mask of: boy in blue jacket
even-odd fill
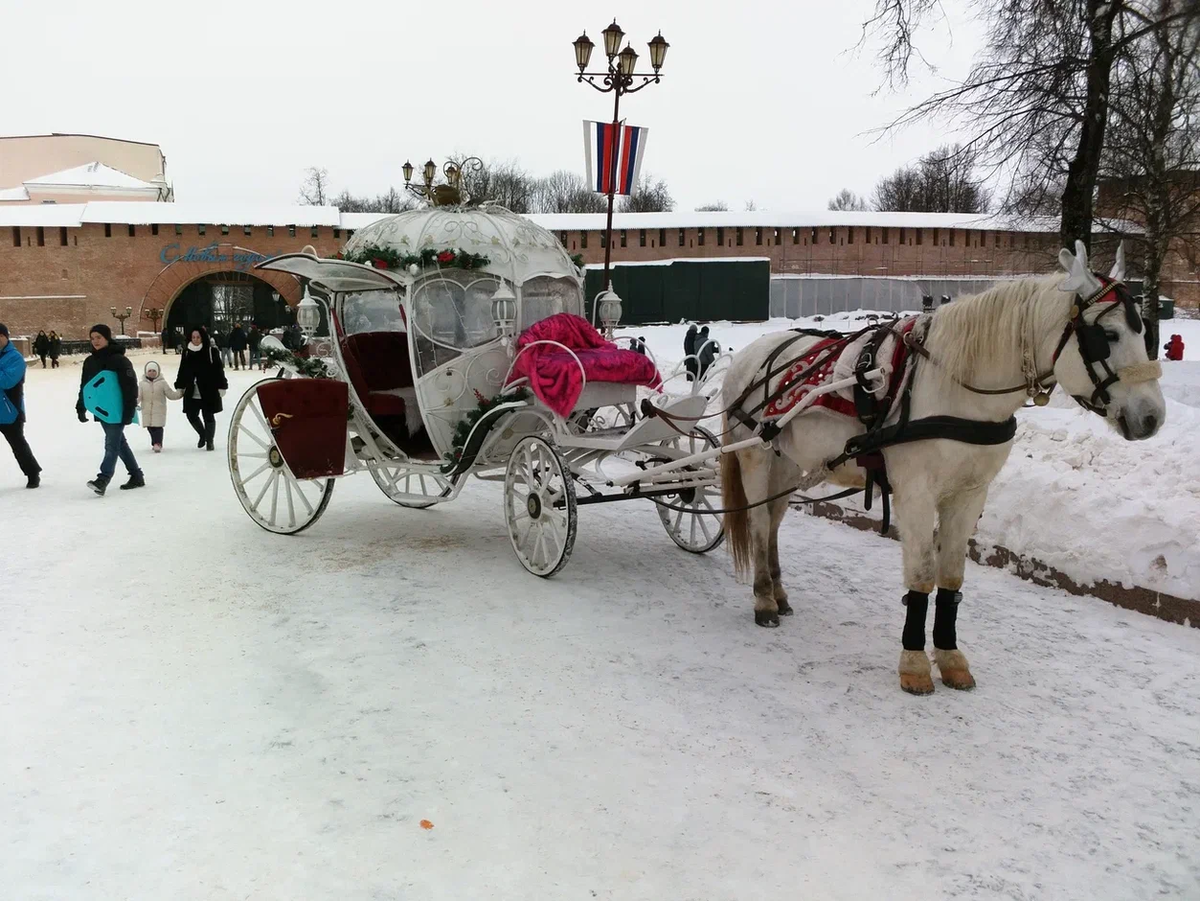
[[[19,466],[28,479],[26,488],[33,489],[39,487],[41,470],[23,434],[25,415],[23,392],[26,369],[25,357],[9,342],[9,332],[5,324],[0,324],[0,431],[8,442]]]

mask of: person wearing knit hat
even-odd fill
[[[8,442],[19,466],[27,478],[27,488],[34,489],[40,486],[40,468],[23,434],[25,418],[24,395],[24,384],[26,372],[26,365],[24,357],[9,340],[9,329],[0,322],[0,431]]]
[[[120,486],[122,490],[144,487],[144,476],[124,436],[124,428],[133,422],[138,396],[138,380],[123,348],[113,341],[111,329],[106,324],[97,324],[90,329],[89,337],[94,351],[83,362],[80,390],[77,398],[76,411],[80,422],[87,422],[82,389],[104,370],[115,373],[122,396],[122,416],[120,422],[111,423],[101,421],[105,437],[105,450],[99,474],[86,485],[102,497],[114,474],[118,456],[129,473],[129,480]]]

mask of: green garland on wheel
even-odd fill
[[[457,425],[453,437],[452,450],[444,455],[448,465],[455,466],[461,459],[462,453],[473,428],[485,414],[502,404],[527,400],[530,395],[528,389],[521,388],[506,394],[499,394],[491,398],[486,398],[477,389],[474,393],[477,400],[477,406],[466,415]]]

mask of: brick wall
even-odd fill
[[[297,251],[311,243],[321,255],[331,255],[345,243],[347,232],[321,226],[314,237],[310,227],[297,227],[293,236],[287,226],[252,227],[248,235],[242,226],[230,226],[224,235],[221,226],[199,226],[192,224],[178,226],[170,225],[132,227],[122,224],[86,224],[81,227],[0,229],[0,322],[5,322],[13,334],[35,334],[40,329],[54,329],[67,338],[84,338],[90,325],[101,321],[119,332],[120,324],[110,315],[110,308],[133,307],[136,318],[148,289],[171,259],[193,247],[200,249],[214,243],[228,243],[266,255]],[[152,329],[150,321],[133,318],[126,322],[127,333]]]

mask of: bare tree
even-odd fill
[[[968,125],[972,136],[966,145],[978,149],[996,170],[1005,171],[1027,184],[1032,179],[1063,179],[1060,206],[1060,238],[1066,247],[1078,238],[1090,245],[1094,213],[1094,199],[1109,113],[1112,72],[1121,52],[1140,38],[1174,22],[1196,18],[1198,4],[1190,0],[1164,12],[1158,0],[998,0],[977,6],[988,28],[988,41],[965,81],[928,98],[891,123],[893,127],[944,115]],[[889,84],[905,83],[914,56],[921,58],[913,40],[918,28],[932,17],[942,15],[941,0],[876,0],[875,13],[867,23],[865,33],[883,36],[881,57]]]
[[[549,175],[535,181],[533,193],[534,211],[542,213],[570,213],[603,212],[607,208],[603,196],[591,191],[584,178],[577,173],[569,170],[557,170]]]
[[[408,195],[402,195],[393,187],[389,187],[388,191],[372,198],[365,196],[359,197],[344,191],[330,200],[330,204],[343,212],[372,212],[393,214],[413,209],[417,205],[415,198]]]
[[[668,212],[674,209],[675,203],[670,193],[665,180],[661,178],[656,179],[648,174],[637,187],[633,194],[623,197],[618,208],[620,212]]]
[[[328,172],[325,168],[315,167],[309,167],[300,188],[299,195],[300,202],[306,205],[313,205],[322,206],[326,205],[328,190]]]
[[[1105,153],[1100,198],[1104,212],[1141,224],[1145,230],[1134,242],[1140,253],[1148,350],[1153,358],[1159,354],[1160,279],[1169,254],[1181,239],[1194,240],[1200,227],[1200,76],[1195,65],[1200,44],[1200,23],[1178,19],[1129,46],[1114,72],[1109,143]],[[1159,0],[1160,16],[1167,19],[1178,0]]]
[[[757,206],[756,202],[752,199],[745,201],[744,210],[747,211],[757,211]]]
[[[728,211],[729,207],[724,201],[719,200],[714,202],[695,207],[695,211],[702,212],[719,212]]]
[[[976,153],[971,147],[951,146],[946,145],[928,154],[912,167],[902,167],[890,176],[881,179],[875,190],[875,206],[878,210],[901,211],[978,213],[986,211],[990,196],[975,173]]]
[[[868,207],[866,200],[849,189],[844,188],[833,198],[828,203],[828,209],[832,211],[865,211]]]

